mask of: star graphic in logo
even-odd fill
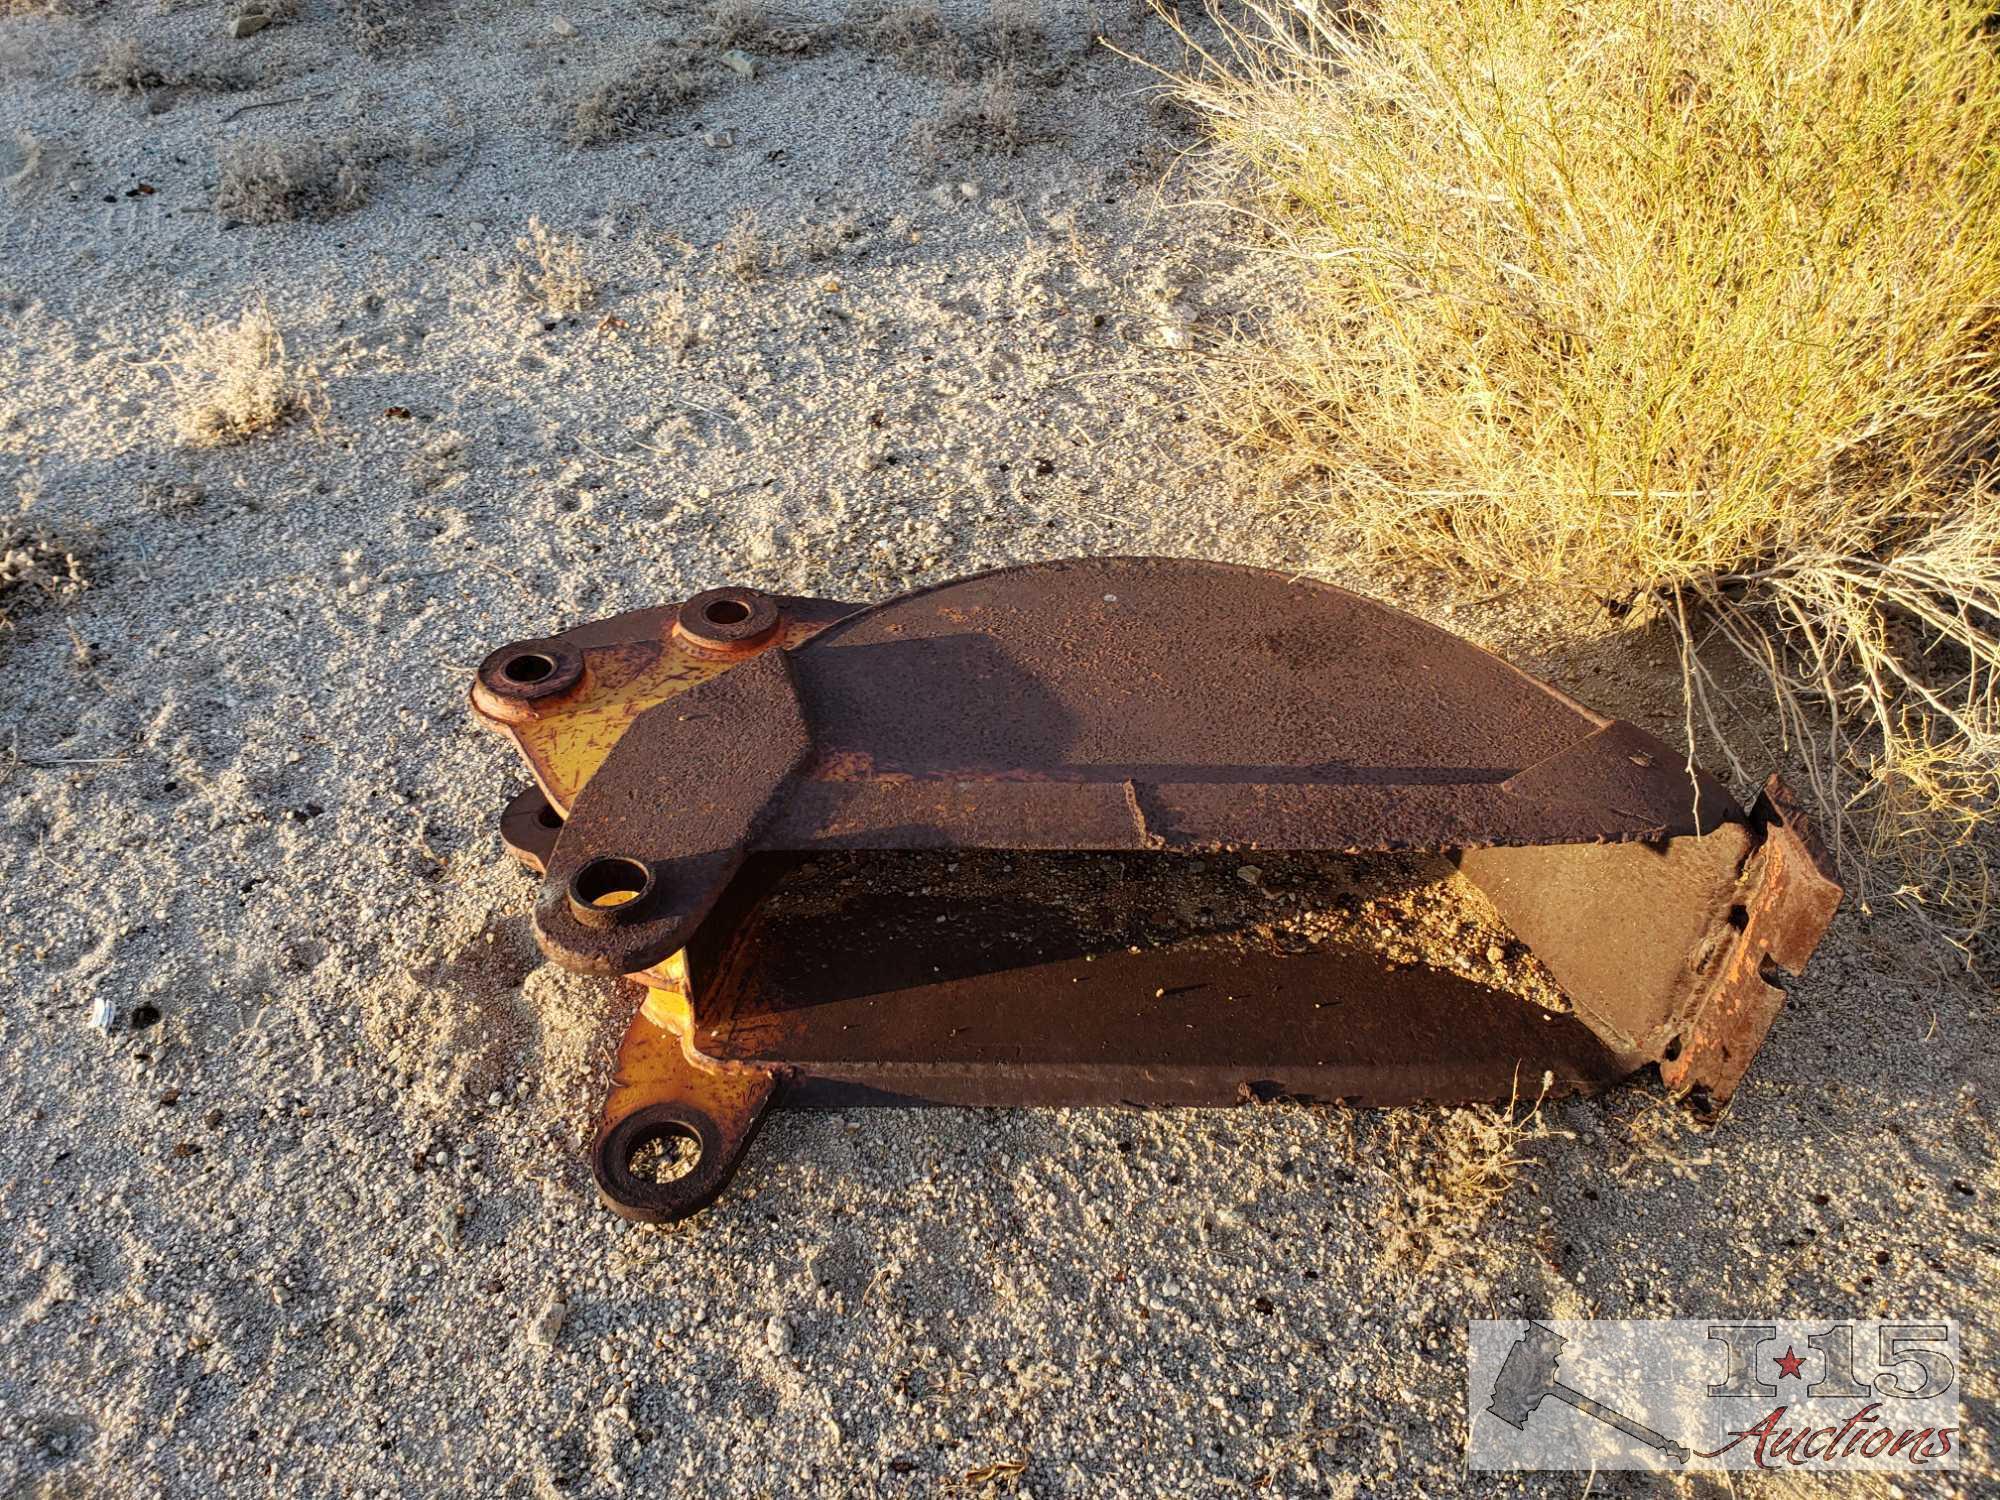
[[[1777,1360],[1778,1370],[1781,1378],[1801,1378],[1802,1358],[1796,1355],[1792,1347],[1788,1345],[1785,1354]]]

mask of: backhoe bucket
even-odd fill
[[[636,1009],[593,1149],[599,1188],[621,1215],[658,1222],[693,1213],[721,1191],[771,1103],[1218,1104],[1277,1096],[1362,1103],[1457,1102],[1600,1088],[1652,1064],[1673,1091],[1722,1102],[1736,1087],[1783,1001],[1774,970],[1803,968],[1842,894],[1794,802],[1774,778],[1751,811],[1644,729],[1597,715],[1496,657],[1407,615],[1325,584],[1194,560],[1102,559],[1006,568],[866,606],[723,589],[496,650],[477,670],[474,714],[513,739],[536,778],[502,813],[503,839],[543,880],[533,919],[543,949],[567,968],[619,978]]]

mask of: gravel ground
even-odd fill
[[[686,6],[305,5],[239,40],[222,5],[120,3],[0,18],[0,469],[29,520],[67,542],[92,586],[68,603],[12,588],[0,724],[0,1199],[13,1251],[0,1275],[0,1492],[9,1495],[1442,1494],[1461,1488],[1468,1316],[1948,1315],[1964,1324],[1970,1456],[1954,1492],[1994,1493],[1996,1005],[1893,918],[1843,914],[1724,1123],[1696,1130],[1647,1084],[1543,1111],[1517,1188],[1489,1210],[1450,1191],[1479,1117],[1452,1111],[872,1112],[776,1115],[717,1207],[669,1232],[628,1227],[596,1205],[582,1148],[622,1020],[603,987],[543,965],[526,928],[531,884],[499,851],[494,815],[520,771],[463,707],[472,665],[493,645],[723,583],[864,599],[1006,561],[1106,552],[1213,556],[1340,578],[1499,647],[1600,707],[1673,735],[1679,714],[1667,651],[1515,600],[1454,605],[1439,580],[1364,573],[1207,457],[1183,408],[1189,336],[1228,321],[1248,275],[1208,214],[1156,194],[1186,135],[1147,102],[1144,73],[1089,38],[1164,57],[1164,34],[1127,11],[952,9],[871,26],[828,9],[724,25]],[[185,338],[262,300],[322,397],[283,430],[213,450],[183,442]],[[1700,1488],[1611,1476],[1597,1491]],[[1576,1494],[1569,1476],[1493,1487]]]

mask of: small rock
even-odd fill
[[[735,144],[735,136],[732,130],[719,128],[707,131],[704,135],[704,143],[712,149],[723,150],[732,148]]]
[[[237,17],[231,24],[229,34],[233,39],[245,39],[259,32],[270,25],[270,16],[259,12],[252,12]]]
[[[1486,950],[1486,956],[1489,962],[1496,965],[1500,964],[1506,957],[1505,949],[1496,942],[1488,946]]]
[[[977,182],[969,181],[963,181],[958,184],[958,190],[962,198],[968,201],[976,201],[981,195],[981,187]]]
[[[789,1322],[781,1315],[773,1315],[767,1322],[765,1330],[765,1343],[771,1353],[780,1357],[788,1355],[794,1347],[794,1332]]]
[[[539,1347],[552,1347],[560,1334],[569,1313],[569,1307],[566,1301],[559,1297],[551,1299],[528,1327],[528,1340]]]
[[[92,1027],[101,1031],[109,1031],[115,1018],[115,1008],[110,998],[100,997],[93,1001],[89,1015],[89,1023]]]
[[[489,1093],[486,1103],[490,1107],[496,1107],[501,1105],[504,1101],[504,1095],[498,1090],[494,1090]]]
[[[741,77],[748,79],[755,77],[755,62],[749,55],[739,49],[731,49],[721,54],[720,60],[726,66]]]
[[[574,39],[578,34],[577,28],[566,17],[556,16],[551,24],[551,29],[557,36],[566,39]]]
[[[1253,865],[1245,865],[1238,868],[1235,873],[1238,879],[1247,885],[1256,886],[1261,882],[1262,872],[1260,867]]]
[[[444,1207],[440,1212],[437,1227],[439,1238],[447,1250],[458,1250],[463,1242],[463,1230],[464,1210],[462,1205],[452,1204]]]
[[[1178,350],[1188,348],[1191,342],[1191,336],[1186,324],[1171,322],[1161,324],[1159,331],[1160,340],[1165,347]]]
[[[220,1129],[224,1122],[224,1113],[220,1107],[212,1107],[203,1115],[204,1123],[210,1129]]]

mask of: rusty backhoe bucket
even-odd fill
[[[1798,810],[1775,778],[1750,812],[1645,730],[1597,715],[1496,657],[1404,614],[1324,584],[1194,560],[1108,559],[1010,567],[865,607],[727,588],[496,650],[477,670],[474,713],[512,738],[536,777],[501,817],[508,848],[544,876],[534,925],[548,955],[574,970],[637,981],[636,1009],[593,1149],[599,1187],[620,1214],[659,1222],[694,1212],[722,1190],[770,1103],[1214,1104],[1280,1096],[1376,1104],[1507,1099],[1515,1088],[1595,1089],[1653,1064],[1673,1091],[1727,1099],[1783,1003],[1774,969],[1801,970],[1841,896]],[[1449,885],[1473,904],[1427,949],[1401,941],[1393,917]]]

